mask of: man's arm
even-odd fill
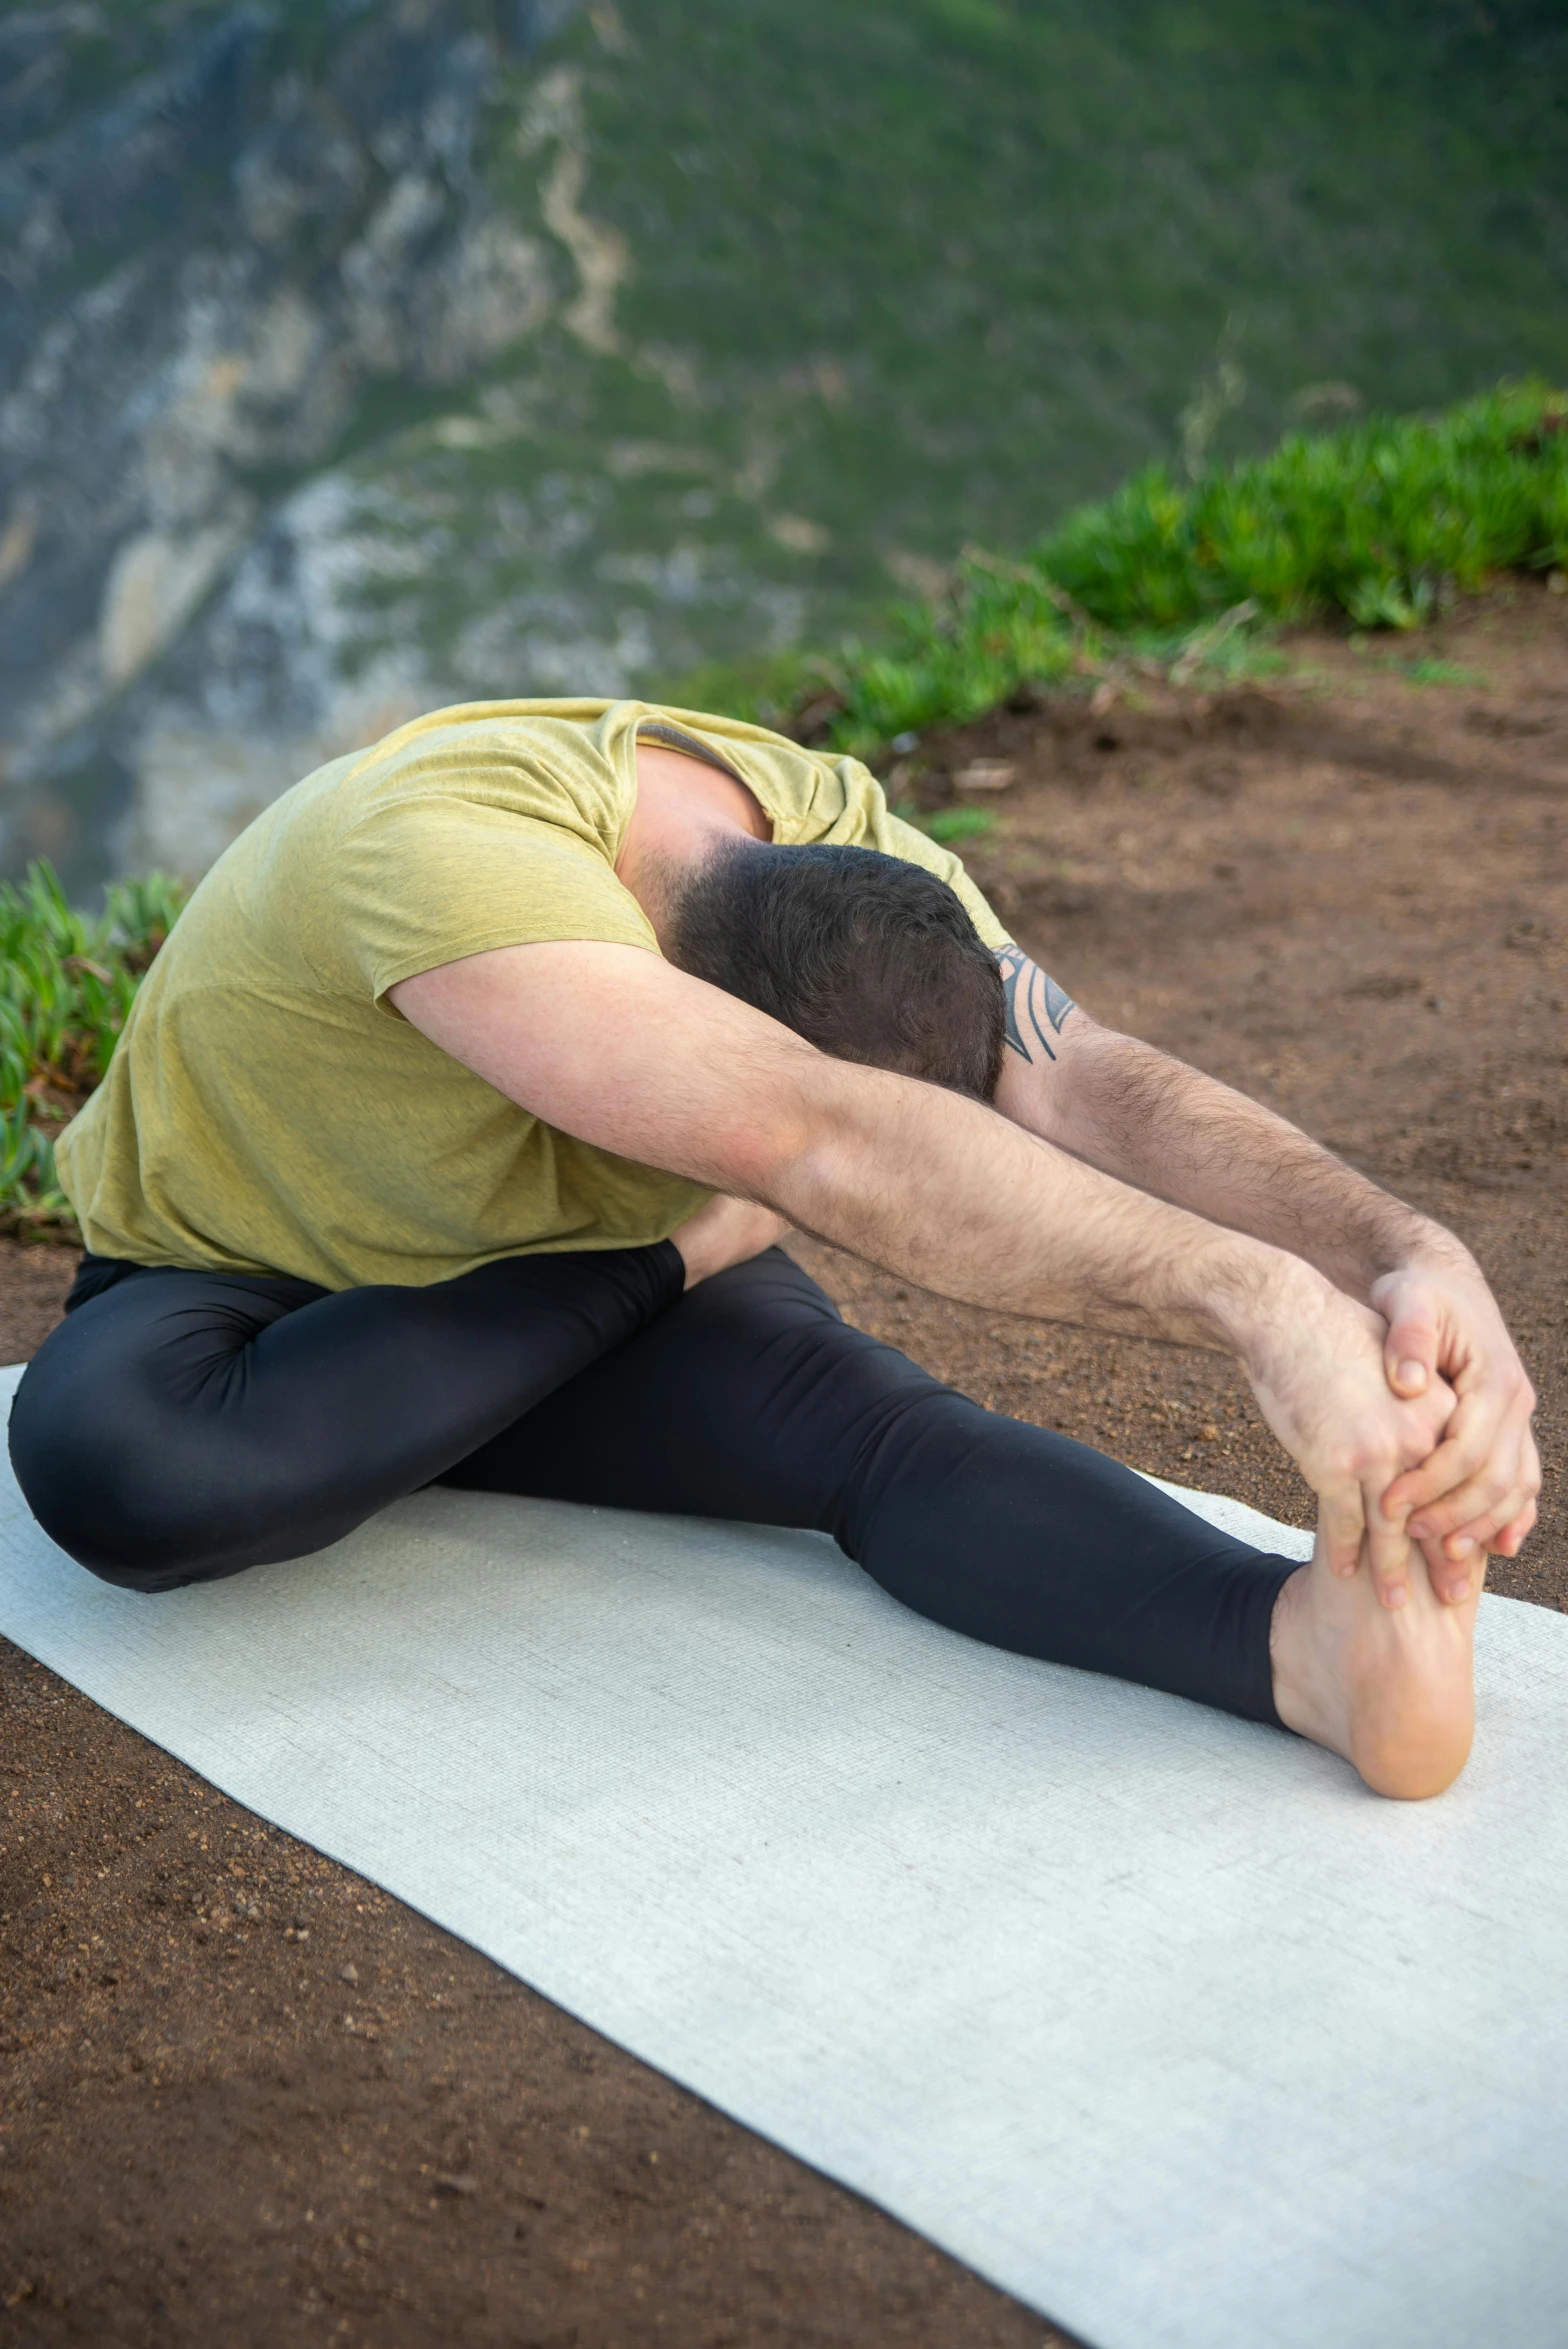
[[[1374,1307],[1388,1323],[1384,1347],[1389,1384],[1409,1396],[1438,1374],[1452,1382],[1460,1400],[1442,1446],[1418,1473],[1400,1480],[1389,1499],[1414,1511],[1410,1528],[1465,1570],[1480,1546],[1513,1555],[1533,1525],[1540,1470],[1529,1425],[1535,1395],[1479,1268],[1453,1234],[1377,1187],[1267,1108],[1140,1041],[1094,1023],[1016,947],[999,956],[1009,1013],[999,1109],[1016,1122],[1125,1182],[1306,1259],[1343,1291]]]
[[[1268,1420],[1319,1494],[1337,1570],[1352,1574],[1364,1538],[1384,1600],[1396,1605],[1407,1590],[1408,1539],[1380,1504],[1394,1476],[1428,1456],[1452,1405],[1443,1387],[1405,1401],[1391,1394],[1381,1368],[1381,1322],[1298,1257],[1137,1191],[947,1090],[829,1058],[750,1007],[634,947],[555,942],[493,951],[406,980],[392,990],[394,1005],[432,1041],[545,1122],[605,1149],[754,1201],[906,1278],[959,1299],[1020,1313],[1226,1349],[1243,1359]]]
[[[1445,1250],[1452,1261],[1472,1263],[1456,1239],[1361,1176],[1266,1107],[1137,1039],[1099,1025],[1016,948],[1000,958],[1009,1013],[998,1108],[1008,1117],[1074,1155],[1147,1191],[1305,1258],[1344,1291],[1368,1303],[1373,1284],[1425,1246]]]

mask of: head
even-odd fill
[[[869,849],[821,843],[787,847],[740,837],[726,841],[684,878],[669,921],[669,955],[678,966],[754,1006],[834,1057],[921,1078],[990,1102],[999,1080],[1004,1036],[1003,992],[998,966],[953,890],[925,869]]]

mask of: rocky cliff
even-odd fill
[[[461,644],[437,681],[419,627],[399,626],[398,595],[442,562],[441,497],[353,463],[353,440],[385,440],[400,402],[416,411],[555,322],[591,347],[606,343],[620,245],[580,211],[585,162],[576,71],[529,69],[566,7],[474,8],[456,0],[392,11],[337,1],[318,22],[249,5],[162,21],[73,7],[19,13],[0,26],[11,257],[5,340],[16,371],[0,416],[0,455],[12,476],[0,565],[7,592],[0,663],[14,827],[24,848],[70,854],[79,830],[107,829],[114,861],[200,869],[236,826],[304,766],[442,693],[492,682]],[[534,182],[532,203],[503,209],[486,183],[481,158],[502,114]],[[433,450],[501,441],[519,420],[508,409],[430,426]],[[565,650],[583,626],[564,600],[551,617]]]

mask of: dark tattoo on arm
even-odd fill
[[[1005,1042],[1009,1049],[1031,1064],[1039,1054],[1052,1061],[1057,1057],[1049,1037],[1060,1034],[1066,1019],[1075,1007],[1073,999],[1016,946],[999,949],[997,959],[1003,982],[1005,1013]]]

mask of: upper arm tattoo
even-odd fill
[[[1003,982],[1005,1014],[1005,1041],[1008,1048],[1032,1064],[1040,1054],[1053,1062],[1057,1056],[1049,1038],[1060,1034],[1066,1019],[1076,1007],[1072,999],[1016,945],[998,950],[997,959]]]

